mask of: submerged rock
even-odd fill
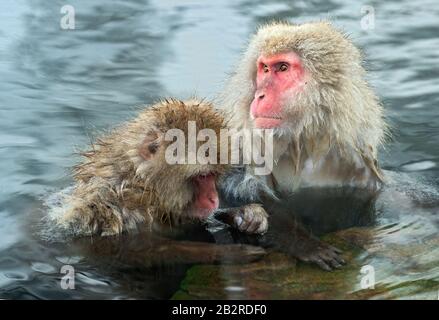
[[[177,292],[173,295],[172,299],[386,299],[407,298],[437,299],[439,284],[439,257],[436,249],[439,242],[439,237],[422,243],[397,244],[399,243],[387,244],[381,237],[382,230],[371,228],[351,228],[325,236],[324,240],[342,249],[347,265],[337,271],[327,272],[315,266],[300,262],[281,253],[271,252],[260,261],[243,265],[196,265],[189,269]],[[417,253],[417,259],[410,262],[410,257]],[[375,278],[374,282],[367,281],[367,276],[369,280]]]

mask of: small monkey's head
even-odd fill
[[[136,174],[154,194],[155,204],[160,211],[170,215],[173,222],[186,218],[203,220],[218,208],[219,202],[216,184],[218,177],[226,170],[226,165],[220,164],[220,130],[225,128],[225,122],[223,116],[209,103],[193,99],[188,101],[172,100],[161,101],[145,111],[138,118],[134,126],[138,129],[136,155],[133,159],[136,166]],[[207,134],[199,136],[203,133]]]

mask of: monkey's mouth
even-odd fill
[[[218,208],[219,204],[219,199],[216,187],[216,180],[217,178],[215,173],[211,172],[207,173],[203,173],[193,177],[192,180],[194,187],[193,216],[200,219],[204,220],[214,211]]]
[[[279,127],[282,123],[282,118],[278,117],[256,117],[254,120],[256,129],[257,128],[264,129],[276,128]]]

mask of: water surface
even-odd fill
[[[250,33],[261,23],[273,19],[285,19],[296,22],[329,18],[346,31],[364,51],[371,81],[382,100],[393,129],[393,139],[381,153],[380,160],[391,181],[391,187],[377,201],[376,219],[371,232],[374,244],[356,258],[359,264],[370,264],[375,267],[377,280],[386,290],[386,294],[377,292],[368,296],[374,298],[436,298],[439,287],[438,215],[439,151],[439,5],[433,0],[369,2],[375,9],[375,29],[366,31],[361,28],[361,4],[343,0],[319,1],[278,1],[120,0],[108,2],[85,0],[68,1],[76,10],[76,30],[60,30],[60,9],[66,1],[2,0],[0,6],[0,162],[2,170],[0,178],[0,298],[169,298],[178,289],[180,281],[185,277],[187,267],[174,266],[165,270],[107,269],[71,248],[45,243],[33,235],[34,226],[43,209],[41,200],[70,184],[69,169],[78,159],[73,153],[77,146],[82,146],[101,129],[114,125],[133,116],[140,106],[166,95],[185,97],[195,94],[212,98],[221,87],[226,75],[237,61]],[[76,290],[62,290],[60,286],[60,267],[65,264],[74,265],[77,271]],[[348,280],[343,290],[353,292],[360,290],[358,278]],[[296,298],[286,291],[283,298]],[[252,286],[240,286],[243,293]]]

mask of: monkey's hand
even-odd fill
[[[254,203],[240,207],[233,208],[229,208],[217,210],[214,214],[215,218],[237,229],[242,232],[249,234],[263,234],[267,231],[268,227],[268,215],[264,208],[259,204]]]
[[[302,261],[316,264],[324,270],[329,271],[339,268],[346,263],[341,256],[341,250],[338,249],[320,240],[308,232],[293,216],[279,213],[281,214],[274,214],[269,217],[270,228],[265,236],[261,240],[267,245],[292,256]]]
[[[344,260],[341,256],[342,251],[316,238],[308,238],[302,242],[297,241],[290,246],[288,250],[291,255],[302,261],[310,263],[315,263],[321,268],[327,271],[332,271],[333,269],[337,269],[341,267],[345,264]]]

